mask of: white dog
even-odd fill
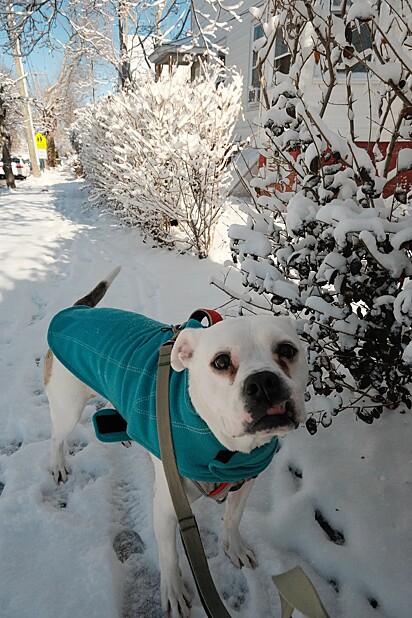
[[[174,441],[183,443],[183,450],[175,445],[177,462],[182,475],[214,487],[221,481],[230,481],[234,490],[227,494],[223,540],[226,553],[236,567],[254,567],[257,563],[253,553],[239,533],[239,524],[255,475],[270,462],[276,450],[276,436],[282,436],[294,429],[305,419],[304,396],[308,375],[306,356],[291,320],[285,317],[260,315],[224,320],[208,328],[196,327],[191,321],[179,331],[173,348],[171,362],[172,368],[171,389],[174,381],[179,384],[178,403],[174,404],[171,396],[171,416],[175,406],[177,415],[187,406],[189,421],[172,422],[182,434],[173,434]],[[54,318],[49,329],[49,349],[45,363],[45,383],[50,405],[52,424],[50,468],[56,480],[66,480],[69,470],[65,455],[65,440],[76,425],[89,398],[96,393],[108,398],[127,421],[129,435],[151,451],[156,475],[154,494],[154,527],[158,545],[163,609],[175,617],[188,617],[191,599],[181,578],[176,545],[176,519],[161,461],[156,448],[149,446],[146,434],[141,439],[126,408],[130,407],[138,417],[152,419],[152,393],[140,397],[140,390],[154,371],[157,353],[144,353],[144,363],[153,363],[140,371],[138,356],[131,357],[147,337],[145,329],[152,328],[166,341],[171,335],[171,327],[128,312],[93,308],[103,296],[120,269],[118,268],[72,308],[63,311]],[[190,447],[193,436],[194,455],[201,450],[196,441],[198,435],[204,436],[223,457],[210,463],[187,462],[187,457],[193,458]],[[184,480],[190,502],[202,495],[196,483]],[[111,353],[111,348],[118,348],[123,356],[120,360]],[[111,383],[120,380],[122,385],[118,395]],[[128,371],[133,382],[127,387],[124,376]],[[111,363],[108,371],[99,365],[102,361]],[[123,349],[125,342],[134,349],[126,353]],[[88,354],[95,355],[88,365],[85,359]],[[192,431],[186,439],[185,429]],[[190,472],[192,464],[197,472]]]

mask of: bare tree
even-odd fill
[[[72,48],[82,52],[84,57],[102,59],[113,69],[118,78],[119,87],[122,88],[133,79],[132,59],[139,50],[147,60],[147,50],[152,48],[154,40],[158,41],[179,31],[179,26],[187,18],[188,8],[184,0],[166,0],[160,3],[156,0],[102,0],[97,3],[91,0],[11,0],[5,3],[0,3],[0,26],[8,33],[9,41],[3,45],[3,50],[11,52],[16,40],[19,39],[22,55],[28,55],[35,47],[46,46],[50,49],[60,48],[69,41]],[[56,39],[56,24],[65,32],[65,41]]]
[[[48,84],[44,87],[37,86],[34,101],[37,113],[36,124],[47,139],[47,163],[49,167],[55,167],[57,154],[56,145],[56,137],[61,127],[68,127],[74,119],[74,110],[85,103],[85,85],[90,83],[90,65],[83,63],[83,52],[71,53],[70,46],[66,51],[57,80],[52,84]]]

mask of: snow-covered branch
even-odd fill
[[[261,117],[260,152],[266,155],[266,163],[250,184],[256,203],[247,207],[248,223],[230,228],[229,233],[234,260],[239,263],[249,298],[238,299],[252,307],[257,294],[274,311],[287,310],[297,315],[303,338],[307,340],[311,372],[311,409],[316,411],[316,403],[339,392],[338,404],[316,414],[324,425],[330,424],[331,416],[351,406],[365,423],[374,421],[385,407],[402,411],[411,406],[409,353],[412,321],[410,282],[412,275],[412,196],[406,180],[393,181],[397,174],[407,174],[412,167],[411,38],[410,4],[384,0],[378,5],[359,0],[332,11],[328,2],[269,0],[267,4],[251,12],[262,23],[264,35],[254,50],[261,56],[261,83],[267,93],[261,100],[271,102]],[[305,69],[310,58],[319,89],[318,106],[305,87]],[[336,114],[335,101],[343,101],[341,114],[347,117],[348,129],[345,133],[335,131]],[[287,56],[289,69],[276,63],[276,55],[267,52],[273,47],[274,36]],[[368,137],[358,138],[361,115],[364,126],[369,115]],[[362,107],[357,100],[360,90],[354,77],[357,71],[362,76]]]

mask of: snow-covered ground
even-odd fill
[[[156,618],[161,616],[157,554],[153,533],[151,500],[153,473],[149,456],[140,446],[104,445],[96,441],[90,420],[99,399],[90,403],[70,441],[72,475],[67,483],[56,487],[47,469],[50,429],[48,406],[42,383],[42,368],[48,323],[55,312],[74,303],[118,263],[124,268],[101,304],[137,311],[170,323],[182,322],[197,306],[215,307],[227,301],[221,292],[207,284],[211,275],[222,276],[224,260],[229,258],[223,225],[210,259],[202,260],[151,248],[142,242],[135,230],[118,227],[112,216],[87,208],[81,183],[60,172],[20,183],[15,193],[0,188],[0,379],[2,403],[0,413],[0,618]],[[222,506],[203,500],[195,506],[212,573],[231,614],[240,618],[279,618],[281,607],[270,577],[300,564],[315,584],[332,618],[409,618],[412,614],[412,416],[390,413],[369,427],[347,414],[336,418],[332,426],[312,437],[302,428],[286,438],[272,465],[258,479],[242,520],[243,534],[256,551],[260,566],[254,571],[236,570],[225,556],[220,543]],[[196,596],[191,616],[201,618],[205,615]],[[186,559],[182,559],[184,575],[195,591]],[[232,274],[231,286],[240,285]]]

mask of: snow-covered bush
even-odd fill
[[[126,91],[109,95],[102,101],[81,111],[73,129],[81,162],[92,199],[110,204],[122,219],[145,230],[156,242],[173,244],[178,241],[193,249],[200,256],[207,255],[213,236],[214,227],[225,203],[230,176],[227,168],[232,152],[231,135],[240,110],[241,78],[236,73],[222,81],[222,69],[214,68],[193,82],[175,72],[156,81],[149,74]]]
[[[399,173],[412,168],[412,151],[409,146],[412,135],[411,21],[407,17],[405,3],[382,2],[378,5],[356,0],[343,15],[331,13],[329,4],[299,1],[269,3],[269,13],[262,8],[252,10],[255,17],[263,21],[264,36],[256,42],[262,76],[267,77],[269,50],[281,34],[290,61],[289,71],[275,65],[272,86],[262,92],[269,108],[263,113],[261,152],[267,161],[251,184],[256,196],[254,205],[245,205],[246,223],[228,229],[234,258],[239,261],[245,285],[252,293],[242,303],[243,308],[257,304],[275,312],[290,311],[298,318],[302,335],[307,342],[311,372],[308,408],[313,413],[306,426],[314,433],[319,422],[328,427],[333,416],[342,410],[352,407],[360,419],[370,424],[386,408],[402,411],[411,407],[412,243],[411,195],[403,178],[391,188],[390,181]],[[360,63],[368,70],[362,93],[363,116],[370,120],[368,144],[357,144],[357,126],[361,109],[356,112],[352,69]],[[345,135],[332,131],[330,107],[337,86],[347,99],[340,109],[347,117],[348,128]],[[316,108],[301,83],[309,61],[319,76],[320,102]],[[368,35],[371,47],[363,50],[351,42],[360,28]]]

